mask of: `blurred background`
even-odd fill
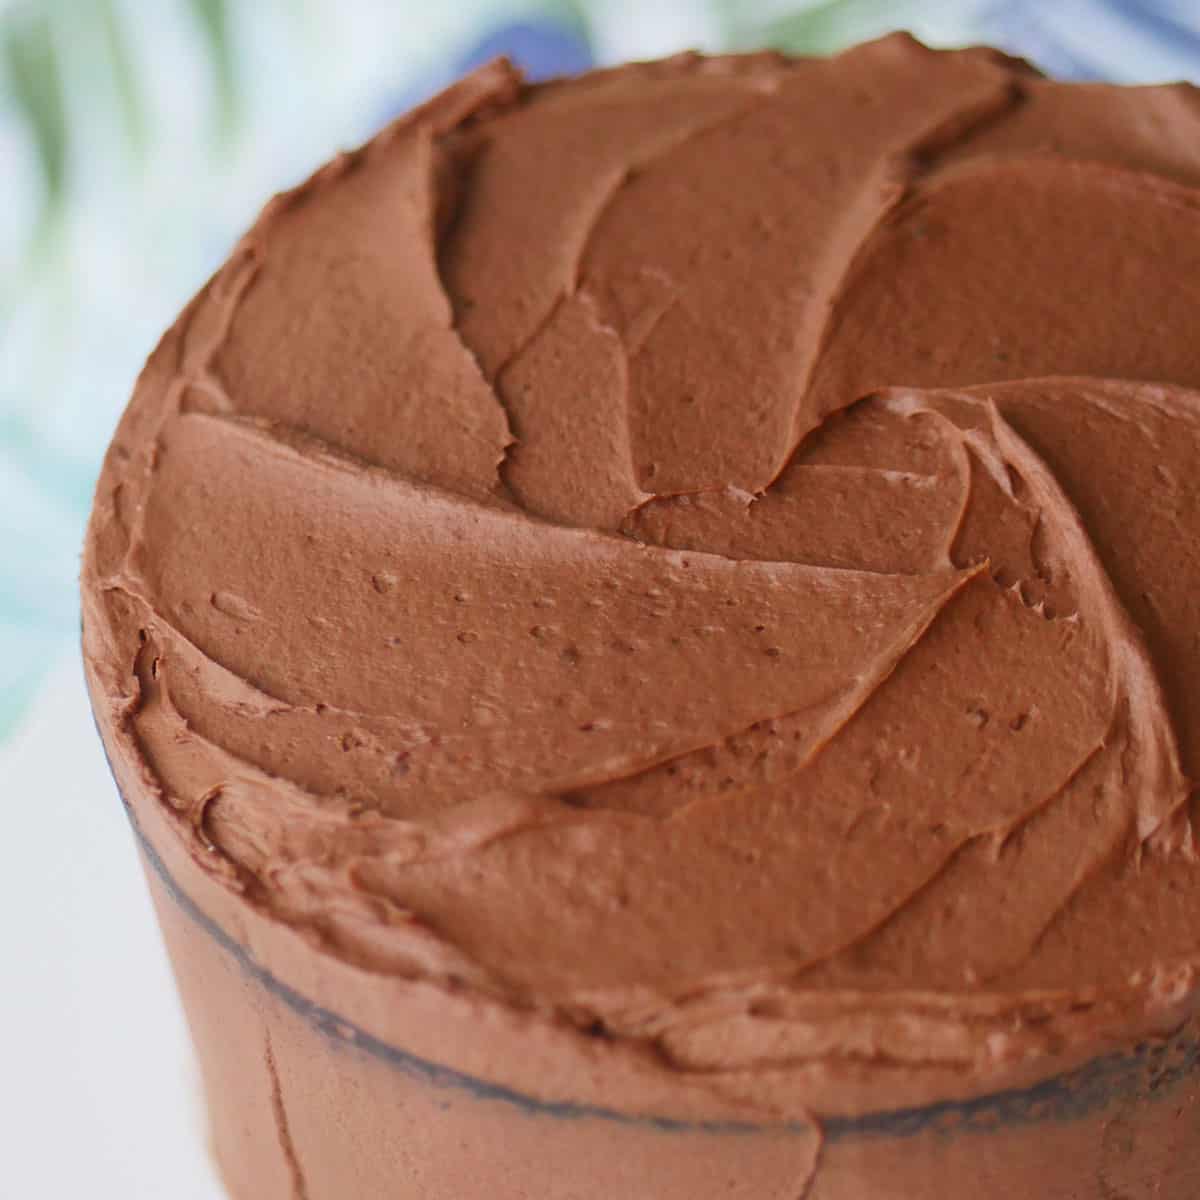
[[[0,734],[0,796],[6,812],[0,844],[0,939],[8,973],[0,993],[0,1128],[6,1135],[0,1194],[54,1200],[83,1193],[98,1200],[217,1200],[183,1030],[123,820],[90,725],[75,649],[78,550],[97,466],[138,369],[158,337],[268,197],[473,65],[507,53],[535,79],[691,47],[712,50],[773,46],[818,54],[903,26],[938,46],[987,41],[1026,56],[1051,73],[1072,79],[1138,82],[1200,77],[1200,4],[1195,0],[614,0],[10,0],[0,0]]]

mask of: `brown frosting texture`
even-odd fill
[[[111,753],[134,765],[199,862],[258,912],[305,932],[321,952],[653,1051],[659,1068],[749,1089],[757,1072],[986,1071],[1191,1002],[1200,955],[1190,781],[1200,770],[1200,199],[1200,103],[1192,89],[1059,85],[992,51],[933,52],[899,35],[826,60],[687,56],[529,88],[503,63],[484,68],[274,202],[152,356],[110,453],[97,495],[84,566],[85,651]]]

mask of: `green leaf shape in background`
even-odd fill
[[[906,3],[893,0],[825,0],[763,20],[753,17],[759,6],[742,4],[735,0],[722,0],[721,7],[725,35],[732,48],[744,49],[765,45],[794,53],[821,55],[837,52],[855,43],[906,25],[916,16],[932,7],[928,1],[910,0]]]
[[[138,75],[126,28],[113,0],[93,0],[95,18],[98,22],[109,60],[114,91],[116,95],[126,136],[131,147],[140,155],[146,150],[148,138],[148,125],[145,103],[138,82]]]
[[[223,140],[228,139],[234,131],[238,113],[238,93],[236,75],[236,61],[231,30],[231,18],[228,0],[187,0],[187,4],[208,44],[213,68],[218,110],[218,131]]]
[[[587,39],[591,30],[591,22],[587,0],[542,0],[532,9],[535,13],[540,12]]]
[[[41,222],[42,236],[49,232],[65,201],[67,181],[68,129],[62,74],[50,19],[44,12],[21,10],[18,18],[7,23],[0,46],[3,66],[15,104],[30,132],[38,159],[43,182],[45,202]]]

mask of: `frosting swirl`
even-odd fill
[[[837,1063],[954,1069],[1043,1052],[1190,997],[1199,950],[1189,780],[1200,768],[1200,481],[1200,346],[1191,329],[1200,277],[1200,109],[1193,89],[1058,85],[988,50],[936,53],[896,36],[827,60],[687,56],[529,88],[503,63],[484,68],[274,202],[154,353],[112,447],[98,491],[84,564],[85,652],[111,752],[136,766],[197,860],[258,912],[307,932],[324,953],[653,1048],[668,1069],[739,1081],[759,1070]]]

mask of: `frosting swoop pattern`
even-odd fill
[[[952,1066],[1068,1040],[1092,1015],[1176,1001],[1198,962],[1189,780],[1200,770],[1200,391],[1200,107],[1192,90],[1053,85],[995,52],[934,53],[897,36],[828,60],[690,57],[529,89],[503,64],[483,69],[273,204],[153,355],[104,471],[84,572],[89,658],[120,712],[121,735],[202,862],[254,905],[370,969],[431,980],[615,1038],[649,1042],[672,1068],[712,1073],[840,1059]]]

